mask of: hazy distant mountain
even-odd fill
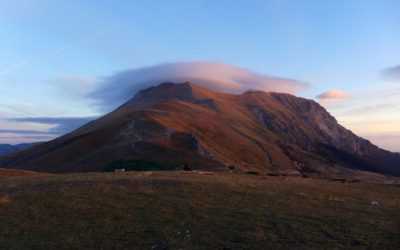
[[[327,111],[316,102],[287,94],[252,91],[237,95],[214,92],[190,83],[174,84],[170,82],[141,91],[133,98],[113,112],[69,134],[49,142],[34,147],[2,160],[1,166],[5,167],[54,172],[101,171],[118,167],[175,169],[185,164],[195,169],[209,169],[214,170],[235,169],[241,171],[256,171],[260,173],[322,176],[353,175],[362,170],[394,175],[400,175],[400,155],[383,150],[354,134],[340,125]]]
[[[34,144],[29,143],[26,143],[22,144],[13,145],[7,144],[0,144],[0,156],[2,156],[17,152],[18,151],[26,149],[32,146]]]

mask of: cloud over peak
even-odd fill
[[[101,80],[99,87],[89,95],[103,111],[109,111],[131,98],[138,91],[167,81],[176,82],[181,82],[190,81],[216,91],[238,94],[248,90],[257,90],[281,92],[294,94],[306,88],[307,84],[296,80],[278,77],[257,73],[246,69],[223,63],[201,62],[180,62],[176,63],[168,63],[142,68],[126,70],[105,78]]]

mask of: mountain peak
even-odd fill
[[[140,91],[130,100],[123,106],[133,108],[140,109],[147,108],[160,103],[175,100],[198,103],[197,102],[215,97],[217,93],[215,93],[190,82],[177,83],[169,82],[165,82],[155,86],[151,87]]]

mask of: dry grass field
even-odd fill
[[[197,249],[400,249],[400,186],[392,185],[357,183],[344,183],[306,178],[270,177],[224,173],[190,172],[129,172],[125,173],[102,173],[36,176],[0,177],[0,249]]]

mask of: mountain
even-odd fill
[[[13,145],[7,144],[0,144],[0,156],[2,156],[14,153],[18,151],[26,149],[32,146],[34,144],[29,143],[26,143],[22,144]]]
[[[6,144],[0,144],[0,156],[3,155],[9,154],[9,153],[13,152],[14,148],[12,145]]]
[[[381,149],[343,127],[322,107],[314,101],[287,94],[250,91],[237,95],[215,92],[187,82],[178,84],[166,83],[140,91],[130,100],[114,111],[86,125],[71,133],[49,142],[38,145],[8,157],[4,157],[0,162],[0,167],[55,172],[76,172],[112,170],[116,168],[142,169],[181,169],[183,164],[192,169],[244,171],[254,173],[277,175],[294,175],[327,177],[340,176],[355,176],[367,171],[391,175],[400,176],[400,155]]]

